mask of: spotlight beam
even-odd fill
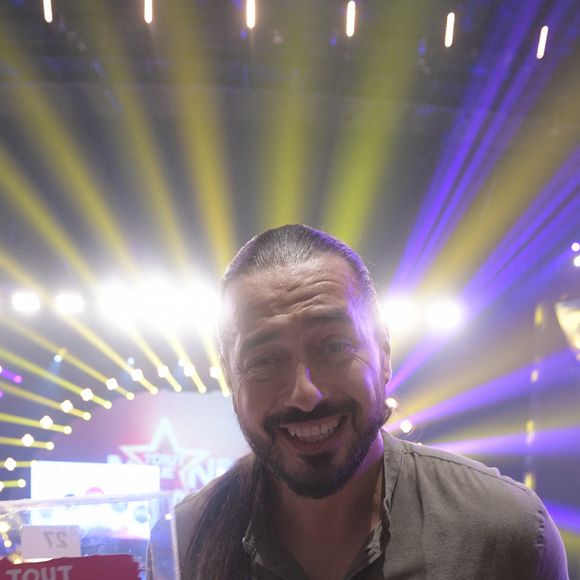
[[[43,396],[34,393],[0,380],[0,386],[3,392],[17,397],[31,401],[38,404],[43,405],[62,412],[61,403]],[[68,414],[83,418],[84,418],[84,412],[74,408]]]
[[[0,145],[0,195],[32,226],[32,230],[49,243],[57,255],[64,257],[67,261],[83,279],[88,284],[94,283],[95,277],[91,270],[66,234],[62,227],[26,177],[9,157],[1,143]]]
[[[12,414],[0,413],[0,421],[7,423],[16,424],[33,427],[44,430],[50,430],[58,432],[65,433],[68,431],[67,426],[53,424],[48,427],[44,427],[39,420],[36,420],[25,417],[13,415]]]
[[[175,91],[176,110],[187,111],[177,129],[183,145],[192,191],[203,216],[202,223],[206,230],[220,273],[225,268],[234,253],[235,243],[235,227],[231,205],[231,187],[226,162],[227,158],[224,140],[224,131],[209,88],[213,85],[208,56],[202,44],[203,34],[197,4],[182,0],[176,4],[180,9],[169,11],[167,37],[170,42],[171,58],[176,67],[172,67],[173,80],[180,89]],[[197,66],[190,66],[193,60]]]
[[[142,100],[137,93],[135,80],[132,76],[131,68],[125,56],[127,52],[121,44],[122,33],[118,28],[118,22],[112,17],[105,2],[96,2],[92,8],[97,11],[97,15],[91,12],[85,25],[99,52],[106,81],[113,97],[117,99],[123,111],[123,122],[119,124],[116,142],[119,147],[119,156],[130,150],[135,151],[134,158],[140,178],[141,185],[146,191],[147,195],[140,196],[143,208],[150,216],[150,220],[161,244],[166,246],[176,263],[182,268],[186,268],[190,262],[182,233],[182,227],[177,218],[166,174],[160,162],[162,156],[153,137],[153,132]],[[124,83],[111,82],[111,79],[126,79]],[[152,4],[149,11],[152,19]]]
[[[37,376],[50,381],[62,388],[71,392],[80,397],[83,389],[77,385],[56,375],[13,353],[1,347],[0,348],[0,357]],[[96,396],[91,401],[106,408],[111,403],[100,397]]]
[[[353,245],[359,240],[364,230],[372,221],[369,215],[378,196],[385,193],[379,190],[380,181],[389,168],[395,148],[399,142],[399,132],[403,117],[392,105],[388,107],[384,96],[396,90],[402,100],[408,94],[416,69],[415,43],[419,36],[420,21],[428,14],[414,2],[382,3],[378,5],[377,25],[373,28],[375,36],[366,44],[367,52],[361,61],[367,63],[358,82],[365,97],[359,98],[353,116],[358,122],[351,132],[345,132],[338,146],[328,190],[331,194],[327,201],[322,223],[338,237]],[[397,71],[383,82],[385,69]],[[390,40],[388,45],[379,50],[377,44],[382,45],[385,38]],[[401,26],[405,27],[407,33],[402,41],[400,31]]]
[[[312,44],[309,34],[315,33],[309,23],[318,16],[314,13],[319,6],[317,2],[298,2],[286,13],[284,42],[285,48],[281,58],[280,69],[287,72],[289,81],[283,95],[275,94],[270,97],[267,117],[270,121],[264,124],[264,132],[261,138],[261,153],[264,160],[260,170],[261,188],[261,221],[264,229],[287,223],[303,221],[306,214],[308,163],[317,156],[314,150],[318,143],[318,132],[313,131],[313,100],[304,89],[323,71],[321,58],[308,49]],[[299,80],[294,71],[299,71]]]
[[[36,148],[39,155],[46,160],[49,167],[55,167],[54,176],[62,185],[62,191],[93,233],[96,245],[106,241],[117,257],[126,268],[131,269],[131,258],[113,214],[108,207],[102,195],[89,163],[80,153],[83,149],[74,140],[62,116],[47,94],[43,94],[34,83],[20,83],[13,84],[17,95],[11,102],[19,113],[19,119],[33,137],[29,140],[31,148]],[[10,31],[0,20],[0,52],[8,63],[25,78],[34,78],[35,74],[31,66],[18,50],[19,44]]]

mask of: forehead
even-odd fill
[[[331,255],[317,257],[300,264],[292,264],[285,266],[277,266],[245,275],[234,281],[226,291],[224,304],[225,316],[228,321],[229,330],[244,334],[265,323],[283,323],[294,316],[323,314],[331,310],[335,312],[342,311],[346,314],[352,316],[361,295],[360,289],[350,264],[338,256]]]

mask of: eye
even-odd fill
[[[334,339],[329,341],[324,344],[321,350],[321,354],[326,355],[337,355],[341,354],[350,353],[354,350],[354,348],[351,342],[345,339]]]
[[[262,372],[269,370],[275,367],[280,361],[280,357],[272,354],[267,354],[263,355],[257,356],[249,360],[245,363],[244,367],[247,371]]]

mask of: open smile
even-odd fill
[[[329,442],[335,438],[346,421],[347,415],[341,415],[312,421],[284,424],[279,427],[280,432],[291,442],[293,446],[303,450],[313,447],[322,447],[318,444]]]

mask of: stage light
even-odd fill
[[[580,242],[573,242],[571,245],[571,250],[574,252],[580,252]]]
[[[148,280],[142,287],[139,293],[139,302],[141,311],[145,316],[149,323],[156,326],[169,327],[174,327],[180,324],[183,319],[183,309],[184,299],[171,283],[159,277],[155,277]]]
[[[50,416],[46,415],[39,420],[40,424],[44,429],[48,429],[53,426],[53,420]]]
[[[144,19],[147,24],[151,24],[153,20],[153,0],[144,0]]]
[[[573,264],[575,267],[580,268],[580,256],[576,256],[573,260]]]
[[[386,402],[387,406],[391,409],[397,409],[399,406],[399,402],[396,398],[392,397],[388,397],[386,400]]]
[[[46,443],[45,448],[50,451],[54,450],[55,446],[53,442],[50,441]]]
[[[21,375],[15,375],[12,380],[13,380],[13,382],[17,384],[21,384],[23,380]]]
[[[71,401],[67,399],[68,400],[63,401],[60,405],[61,410],[66,413],[70,413],[74,408],[74,407]]]
[[[168,366],[164,365],[162,365],[157,368],[157,373],[159,377],[160,378],[164,378],[168,376],[169,374],[169,370]]]
[[[89,421],[92,417],[91,413],[87,412],[83,412],[82,415],[83,420],[88,421]]]
[[[549,26],[543,26],[541,29],[538,44],[537,51],[536,55],[537,59],[542,59],[545,53],[546,44],[549,30]]]
[[[134,400],[135,396],[134,393],[130,392],[127,392],[126,395],[125,394],[127,400]]]
[[[51,23],[53,20],[52,4],[51,0],[43,0],[44,19],[47,23]]]
[[[427,314],[428,324],[433,331],[445,333],[458,330],[462,323],[464,316],[462,305],[450,300],[442,300],[429,307]]]
[[[20,488],[25,488],[26,486],[26,481],[23,479],[19,479],[17,483],[17,486]]]
[[[107,389],[112,391],[113,390],[117,389],[119,386],[118,381],[114,378],[110,378],[106,380],[105,384]]]
[[[254,29],[256,22],[256,0],[246,0],[246,26],[250,29]]]
[[[106,401],[103,403],[103,407],[108,410],[112,408],[112,404],[111,401]]]
[[[21,441],[24,447],[31,447],[34,442],[34,437],[30,434],[28,433],[23,436],[22,435]]]
[[[356,12],[356,3],[354,0],[350,0],[347,4],[346,23],[346,34],[349,38],[353,36],[355,32]]]
[[[187,377],[191,378],[194,374],[196,370],[194,366],[192,365],[186,365],[184,368],[184,375]]]
[[[447,16],[446,24],[445,37],[445,47],[450,48],[453,43],[454,30],[455,18],[455,14],[451,11]]]
[[[211,366],[209,370],[210,377],[214,379],[219,381],[222,377],[222,372],[220,368],[215,366]]]
[[[41,306],[41,302],[39,297],[36,293],[25,291],[21,291],[19,292],[15,292],[12,296],[12,306],[15,311],[25,313],[30,313],[37,312]]]
[[[391,297],[386,299],[381,308],[381,316],[388,329],[396,335],[409,333],[417,323],[417,310],[415,305],[412,300],[403,296],[398,297]]]
[[[144,377],[143,371],[140,369],[132,369],[130,375],[131,375],[131,379],[135,382],[137,382],[141,381]]]
[[[72,432],[72,427],[68,426],[65,426],[63,429],[63,433],[67,435],[70,435]]]
[[[55,307],[58,313],[66,315],[69,314],[77,314],[83,311],[85,306],[84,300],[79,294],[73,293],[59,293],[55,299]]]
[[[184,311],[188,313],[188,317],[200,332],[211,334],[215,331],[216,324],[218,320],[219,312],[219,292],[212,286],[208,283],[198,280],[189,286],[185,293],[185,298],[183,306]]]
[[[100,291],[98,300],[101,311],[109,318],[114,321],[122,323],[133,322],[137,314],[137,304],[135,298],[128,289],[118,284],[112,284],[105,287]]]
[[[89,388],[85,388],[81,390],[80,395],[82,399],[86,402],[90,401],[94,398],[94,394],[93,391]]]
[[[4,467],[9,471],[14,471],[17,465],[17,463],[11,456],[4,461]]]
[[[53,360],[53,361],[57,363],[61,363],[63,359],[63,357],[59,354],[58,353],[54,355]]]
[[[405,419],[400,422],[400,427],[401,431],[405,434],[410,434],[414,427],[410,420],[406,419]]]

